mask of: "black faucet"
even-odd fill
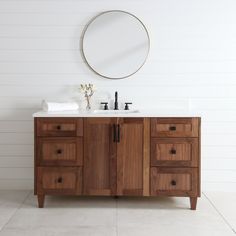
[[[115,99],[114,106],[114,110],[118,110],[119,109],[118,106],[118,93],[116,90],[115,95]]]

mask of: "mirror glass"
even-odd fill
[[[92,19],[85,29],[82,39],[82,51],[84,58],[91,69],[101,76],[112,79],[119,79],[128,77],[135,73],[144,65],[149,51],[150,43],[148,32],[143,23],[135,16],[126,12],[116,10],[118,11],[110,11],[104,12]]]

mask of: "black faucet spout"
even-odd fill
[[[114,106],[114,110],[118,110],[119,109],[118,106],[118,93],[116,90],[115,95],[115,99]]]

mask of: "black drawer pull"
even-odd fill
[[[116,138],[117,140],[116,135],[116,126],[117,125],[113,124],[113,142],[116,142]]]
[[[117,141],[119,144],[120,140],[120,125],[118,123],[117,127],[118,131],[117,129]]]
[[[57,180],[58,183],[62,183],[63,181],[62,177],[59,177]]]
[[[176,126],[170,126],[169,129],[171,131],[176,131]]]
[[[63,150],[62,149],[58,149],[57,152],[57,154],[62,154]]]
[[[175,149],[171,149],[170,152],[170,154],[174,154],[172,155],[176,154],[176,150]]]
[[[57,130],[61,130],[61,125],[57,125],[56,128]]]
[[[171,183],[172,186],[176,186],[176,181],[174,180],[172,180]]]

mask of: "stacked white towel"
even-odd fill
[[[48,102],[44,100],[42,102],[42,109],[45,111],[67,111],[78,110],[79,108],[78,104],[75,102]]]

